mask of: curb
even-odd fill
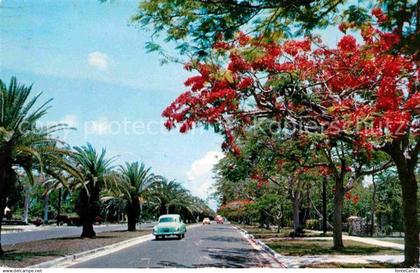
[[[237,226],[233,225],[232,226],[242,232],[245,237],[256,245],[257,245],[266,253],[282,268],[287,268],[283,261],[282,263],[283,257],[277,253],[263,242],[261,240],[255,239],[253,235],[249,233],[245,230]]]
[[[140,236],[140,237],[130,239],[116,243],[78,253],[68,255],[48,261],[27,267],[30,268],[50,268],[55,267],[62,268],[66,267],[82,262],[95,258],[110,254],[116,252],[125,248],[130,247],[151,240],[155,237],[151,234]],[[200,226],[200,224],[194,224],[196,225],[186,226],[189,228],[194,228]]]

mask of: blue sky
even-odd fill
[[[188,75],[179,64],[160,65],[159,61],[160,57],[155,54],[147,54],[144,45],[150,35],[129,24],[129,18],[135,13],[138,1],[113,1],[103,4],[98,1],[45,1],[37,0],[29,1],[3,0],[0,4],[0,78],[8,82],[11,76],[16,76],[21,83],[34,84],[34,91],[43,93],[42,99],[54,98],[52,108],[44,122],[66,122],[78,129],[61,136],[71,145],[81,145],[89,142],[98,148],[105,147],[110,156],[118,155],[117,163],[128,161],[140,161],[152,167],[155,173],[180,181],[195,194],[205,198],[211,184],[211,168],[221,154],[220,149],[221,137],[210,131],[196,130],[189,134],[181,134],[177,131],[169,132],[162,126],[161,112],[177,95],[185,90],[183,83]]]
[[[104,3],[94,0],[68,0],[64,1],[48,0],[0,0],[0,78],[8,82],[11,76],[16,76],[21,83],[34,84],[34,91],[43,92],[42,99],[55,98],[45,122],[65,122],[79,129],[60,136],[72,146],[89,142],[99,149],[105,146],[110,156],[118,156],[116,163],[127,161],[140,161],[152,167],[155,173],[180,181],[196,195],[205,198],[211,187],[212,181],[211,167],[221,157],[220,146],[222,138],[211,131],[195,130],[188,134],[181,134],[177,131],[167,132],[164,128],[160,115],[165,106],[186,89],[183,84],[188,75],[179,64],[160,65],[158,54],[148,54],[144,48],[150,34],[140,30],[129,23],[129,19],[136,11],[139,0],[125,1],[121,0]],[[328,45],[336,43],[340,35],[336,29],[329,29],[322,33]]]

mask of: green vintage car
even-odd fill
[[[153,234],[156,238],[156,240],[158,240],[167,236],[172,236],[172,235],[176,236],[180,239],[185,237],[186,230],[186,226],[181,219],[180,215],[176,214],[167,214],[159,217],[159,219],[158,223],[153,229]]]

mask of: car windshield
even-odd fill
[[[161,218],[159,221],[159,223],[171,222],[175,222],[177,221],[173,218],[169,217],[164,217],[166,218]]]

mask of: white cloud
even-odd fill
[[[70,127],[75,127],[73,128],[77,127],[78,123],[78,117],[74,115],[67,115],[59,122],[62,123],[66,124]]]
[[[97,51],[88,54],[88,64],[91,66],[96,68],[100,70],[107,70],[109,66],[109,59],[107,55],[107,54]]]
[[[85,126],[85,131],[87,135],[92,134],[103,135],[111,132],[111,125],[110,121],[106,118],[101,118],[99,119],[87,122]]]
[[[224,157],[223,152],[214,151],[210,151],[205,154],[205,156],[193,162],[187,174],[187,187],[192,193],[192,194],[201,198],[206,199],[211,192],[210,191],[214,181],[213,178],[213,174],[212,170],[214,166],[220,159]]]

